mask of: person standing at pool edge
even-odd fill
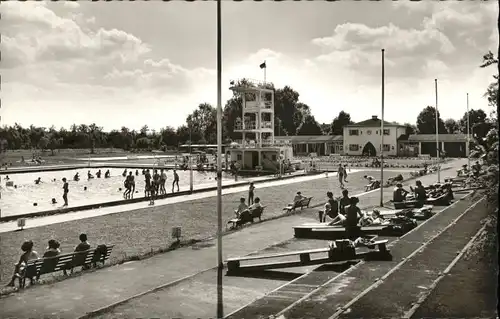
[[[174,179],[172,185],[172,194],[174,191],[174,187],[176,184],[177,188],[177,192],[179,192],[179,177],[175,169],[174,168],[173,174],[174,172]]]
[[[64,178],[62,179],[63,183],[63,197],[64,203],[63,207],[68,206],[68,200],[67,195],[69,191],[69,185],[66,178]]]
[[[338,170],[338,177],[341,189],[342,188],[344,188],[344,179],[345,177],[344,168],[341,163],[339,163]]]

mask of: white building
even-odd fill
[[[242,140],[233,142],[229,151],[231,161],[236,163],[242,171],[267,171],[276,172],[279,168],[279,163],[280,159],[292,159],[292,146],[287,143],[277,143],[274,138],[274,90],[267,88],[265,84],[258,81],[246,81],[245,85],[236,84],[229,88],[242,95],[242,116],[236,119],[234,132],[242,132]]]
[[[346,126],[343,128],[344,132],[343,136],[344,154],[347,155],[360,155],[379,156],[382,149],[382,143],[381,120],[376,116],[372,116],[372,118],[367,120]],[[384,143],[383,148],[385,156],[397,156],[398,152],[401,147],[400,140],[407,140],[406,131],[405,126],[399,124],[384,121]]]

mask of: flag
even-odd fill
[[[266,68],[266,62],[265,61],[261,64],[260,65],[261,70],[262,69]]]

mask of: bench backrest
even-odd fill
[[[260,206],[262,207],[258,207],[252,210],[251,209],[251,214],[253,218],[257,217],[257,218],[261,216],[262,216],[265,206]]]
[[[102,252],[96,254],[97,248],[81,252],[76,252],[61,254],[57,256],[45,258],[29,261],[26,268],[25,277],[30,278],[34,277],[37,275],[59,271],[100,261],[103,262],[108,259],[114,246],[115,245],[106,246],[106,251],[102,250]],[[99,259],[95,260],[97,256]]]

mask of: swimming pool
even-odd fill
[[[59,171],[48,171],[33,173],[20,173],[2,176],[0,207],[2,217],[55,209],[60,208],[63,203],[62,195],[63,177],[67,178],[69,185],[68,201],[70,207],[107,202],[123,199],[124,183],[123,169],[113,168],[100,168],[102,173],[101,178],[87,179],[88,168]],[[195,189],[211,187],[216,186],[215,172],[205,172],[193,171],[193,184]],[[136,188],[135,197],[144,197],[144,176],[139,168],[139,175],[135,176]],[[180,190],[188,190],[190,181],[189,171],[178,170]],[[172,192],[173,170],[166,170],[167,176],[166,189],[168,194]],[[235,179],[229,175],[223,174],[223,184]],[[6,176],[18,188],[7,186]],[[73,181],[73,176],[78,172],[80,176],[80,181]],[[104,172],[109,169],[111,178],[104,178]],[[95,176],[98,168],[91,168],[90,173]],[[41,177],[41,183],[37,185],[34,180]],[[57,199],[57,204],[50,203],[52,198]],[[127,171],[133,171],[135,175],[135,169]],[[37,206],[32,205],[37,202]]]

